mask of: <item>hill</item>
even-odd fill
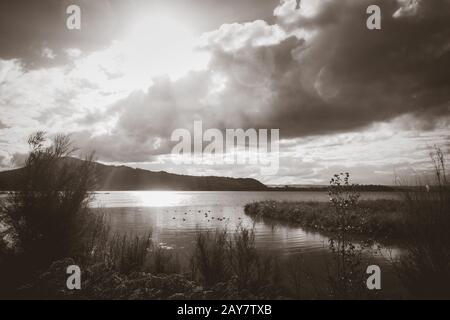
[[[257,180],[249,178],[236,178],[212,176],[194,176],[174,174],[162,171],[157,172],[123,166],[119,166],[105,165],[97,162],[93,165],[97,183],[95,190],[102,191],[137,190],[167,190],[190,191],[261,191],[269,188]],[[18,190],[18,182],[23,171],[23,168],[0,172],[0,190]],[[80,164],[82,160],[74,158],[67,158],[63,160]]]

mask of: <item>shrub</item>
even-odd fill
[[[328,270],[328,281],[330,293],[333,298],[338,298],[342,299],[362,297],[364,290],[364,274],[362,257],[363,247],[355,245],[351,240],[350,235],[354,227],[351,222],[352,214],[357,207],[358,202],[360,195],[355,191],[356,186],[349,183],[349,173],[335,175],[330,181],[330,186],[329,190],[330,200],[334,208],[334,212],[338,226],[335,238],[330,238],[330,250],[332,254],[332,263]]]
[[[71,253],[79,245],[77,241],[85,232],[92,218],[87,208],[90,198],[90,191],[94,184],[92,156],[87,157],[85,161],[68,158],[74,150],[68,136],[57,135],[49,146],[45,146],[47,142],[44,132],[38,132],[30,137],[28,142],[31,150],[21,173],[20,187],[17,191],[9,193],[1,208],[1,224],[7,227],[8,236],[14,244],[15,252],[4,253],[2,261],[2,275],[6,277],[5,282],[19,282],[24,281],[40,268],[46,267],[53,261],[64,257]],[[5,235],[0,241],[5,241]]]

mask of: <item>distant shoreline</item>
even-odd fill
[[[360,192],[396,192],[408,190],[416,188],[417,187],[397,187],[393,186],[375,185],[359,185],[361,186],[356,186],[353,190]],[[267,191],[308,191],[327,192],[330,188],[327,186],[313,186],[295,187],[287,186],[283,187],[268,187]]]

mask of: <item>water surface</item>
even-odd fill
[[[273,251],[283,255],[289,255],[304,253],[327,254],[329,237],[321,233],[308,231],[295,224],[264,219],[255,220],[243,212],[245,204],[255,201],[269,200],[286,201],[328,201],[329,197],[326,192],[184,192],[162,191],[135,191],[131,192],[102,192],[96,194],[92,206],[104,208],[110,218],[113,228],[124,233],[142,235],[151,231],[153,241],[168,248],[184,252],[188,252],[192,246],[198,231],[210,231],[226,228],[231,234],[239,227],[254,228],[256,246],[267,251]],[[361,195],[362,199],[398,199],[399,194],[391,192],[368,192]]]

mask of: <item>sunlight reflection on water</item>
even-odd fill
[[[244,213],[245,204],[255,201],[267,200],[290,201],[328,201],[328,196],[326,192],[201,192],[147,191],[133,191],[129,192],[112,192],[96,193],[92,207],[103,207],[110,219],[113,229],[125,233],[142,235],[151,232],[153,241],[164,245],[170,248],[184,250],[193,246],[195,235],[198,231],[211,231],[219,229],[225,229],[232,234],[239,227],[254,228],[256,246],[265,250],[272,250],[284,255],[290,255],[298,253],[313,252],[319,253],[327,251],[329,238],[325,235],[320,233],[307,231],[297,225],[289,223],[263,219],[255,220]],[[362,193],[362,199],[396,198],[396,193]],[[397,254],[394,248],[392,252],[382,252],[387,256]]]

